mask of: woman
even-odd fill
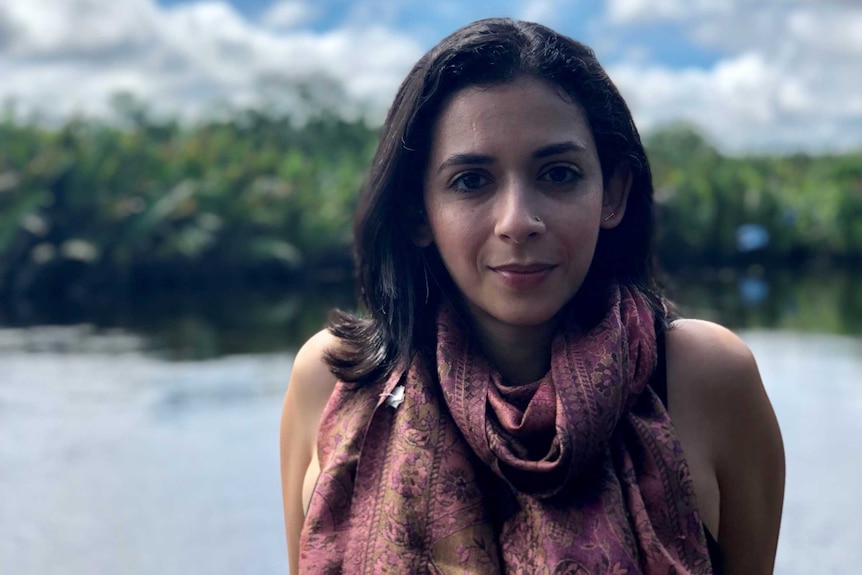
[[[298,352],[285,402],[281,428],[283,489],[291,573],[724,573],[752,575],[772,572],[783,497],[784,463],[779,429],[749,349],[728,330],[707,322],[669,318],[651,269],[652,187],[648,163],[626,104],[589,49],[540,25],[496,19],[475,22],[445,39],[418,62],[401,87],[386,120],[356,218],[355,245],[365,317],[339,313]]]

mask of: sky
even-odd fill
[[[317,98],[342,107],[345,112],[381,119],[400,83],[416,60],[447,34],[477,18],[505,16],[539,22],[591,46],[627,100],[642,133],[672,122],[694,123],[719,148],[729,153],[818,153],[862,149],[862,0],[436,0],[57,0],[0,0],[0,101],[13,103],[17,115],[58,121],[76,115],[112,117],[112,95],[129,92],[155,112],[192,120],[248,106],[274,105],[291,106],[300,99],[296,85],[317,85]]]

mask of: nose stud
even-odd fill
[[[538,223],[540,223],[542,221],[540,217],[537,215],[535,216],[533,216],[533,220]]]

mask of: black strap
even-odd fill
[[[666,328],[657,318],[656,326],[657,363],[649,384],[667,410],[668,407],[667,390],[666,346]]]
[[[668,409],[667,378],[666,351],[666,328],[656,320],[656,329],[657,363],[649,384],[664,406]],[[708,552],[711,562],[714,575],[723,575],[724,571],[723,555],[720,546],[704,523],[703,529],[706,537]]]
[[[704,524],[704,532],[706,537],[708,552],[713,571],[713,575],[724,575],[724,560],[722,551],[718,543],[708,529]]]

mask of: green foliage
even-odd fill
[[[689,126],[673,126],[652,135],[645,140],[654,174],[658,220],[658,245],[662,260],[672,267],[687,265],[735,265],[754,261],[796,265],[806,260],[824,258],[852,262],[862,259],[862,154],[812,157],[801,155],[778,157],[751,156],[731,157],[720,154]],[[740,246],[738,233],[745,224],[757,226],[767,233],[768,243],[749,251]]]
[[[0,296],[43,290],[54,292],[109,290],[152,276],[214,278],[253,273],[285,278],[335,264],[348,271],[352,218],[358,191],[376,145],[377,131],[362,121],[345,120],[321,108],[298,123],[289,114],[257,110],[235,112],[231,118],[188,126],[151,117],[144,106],[124,94],[114,100],[117,120],[111,124],[74,119],[55,129],[18,121],[12,112],[0,119]],[[718,265],[828,257],[856,261],[862,257],[862,156],[728,157],[720,153],[688,126],[674,126],[651,135],[646,142],[654,174],[658,218],[658,248],[668,267],[705,264]],[[743,224],[756,224],[768,233],[769,243],[749,252],[739,250],[738,231]]]
[[[230,121],[211,122],[192,127],[150,120],[144,109],[127,98],[117,98],[121,121],[112,125],[74,120],[55,130],[20,124],[9,114],[0,124],[0,294],[28,292],[58,275],[67,279],[72,261],[77,274],[72,280],[84,289],[131,280],[141,269],[188,276],[227,273],[237,275],[263,268],[283,277],[325,260],[348,262],[351,223],[358,189],[376,143],[376,131],[361,121],[346,121],[323,112],[297,127],[288,116],[269,115],[256,111],[240,112]]]

